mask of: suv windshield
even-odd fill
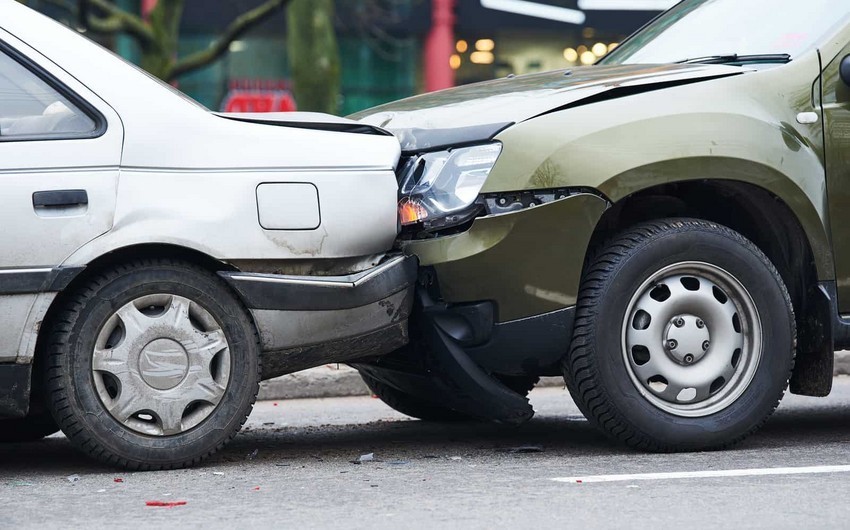
[[[847,17],[848,13],[843,0],[683,0],[602,59],[598,64],[659,64],[681,62],[691,59],[724,56],[753,56],[788,55],[792,59],[813,46],[832,27]],[[761,62],[753,58],[752,62]]]

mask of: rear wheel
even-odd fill
[[[119,266],[98,276],[70,298],[54,322],[47,353],[48,359],[47,389],[52,413],[70,440],[86,453],[103,461],[133,469],[159,469],[193,465],[220,449],[237,433],[249,413],[259,389],[259,350],[257,334],[246,310],[219,278],[207,271],[183,262],[156,260]]]
[[[401,391],[377,380],[361,371],[361,376],[367,386],[373,394],[394,410],[406,415],[426,421],[443,422],[475,421],[475,418],[446,407],[441,406],[430,401]],[[499,381],[510,389],[525,397],[533,388],[540,378],[525,376],[495,376]]]
[[[765,255],[741,235],[721,225],[692,219],[673,219],[642,224],[616,237],[587,265],[579,298],[573,342],[563,367],[569,390],[586,416],[610,435],[634,447],[660,451],[698,450],[724,447],[754,432],[772,413],[784,393],[793,365],[796,336],[793,308],[781,277]]]

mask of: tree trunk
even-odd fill
[[[323,112],[333,114],[337,112],[340,83],[340,57],[334,29],[334,0],[292,0],[288,8],[288,28],[287,32],[288,46],[288,53],[293,79],[294,91],[299,110]]]

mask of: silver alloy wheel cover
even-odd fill
[[[99,332],[92,357],[92,373],[96,391],[103,405],[113,418],[132,430],[146,435],[161,436],[176,435],[194,428],[211,415],[227,391],[231,367],[231,358],[228,343],[221,326],[205,308],[187,298],[170,294],[155,294],[140,297],[124,305],[110,316]]]
[[[703,417],[722,411],[736,401],[751,383],[762,356],[762,326],[755,303],[746,288],[732,275],[720,267],[704,262],[682,262],[665,267],[653,274],[638,288],[627,306],[621,332],[623,359],[632,382],[645,399],[661,410],[682,417]],[[708,348],[701,352],[693,351],[700,340]],[[682,278],[697,278],[699,289],[691,279],[682,283]],[[669,291],[669,297],[661,301],[664,291],[664,285]],[[677,337],[689,344],[682,348]],[[724,382],[715,389],[720,377]],[[736,331],[735,314],[740,332]]]

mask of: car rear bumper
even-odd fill
[[[379,356],[404,346],[408,341],[407,323],[412,307],[418,264],[416,257],[396,256],[369,270],[346,276],[296,276],[225,272],[219,273],[240,296],[251,312],[259,330],[263,353],[263,379],[269,378],[332,362],[344,362],[368,356]]]

